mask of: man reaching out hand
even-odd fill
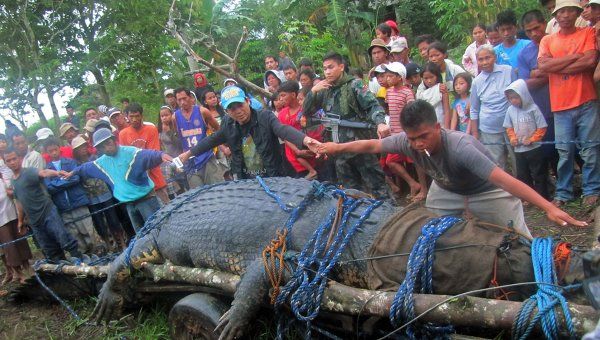
[[[524,235],[531,236],[525,222],[521,199],[530,202],[546,212],[548,218],[562,226],[569,224],[577,226],[587,226],[586,222],[578,221],[543,198],[528,186],[506,173],[495,164],[486,148],[472,136],[456,131],[442,129],[436,117],[434,108],[426,101],[418,100],[406,105],[401,114],[401,123],[405,132],[379,140],[362,140],[342,144],[324,143],[317,150],[321,154],[356,153],[402,153],[413,159],[415,163],[423,168],[433,179],[426,201],[426,207],[439,215],[459,215],[466,211],[470,212],[482,220],[503,226],[512,224],[515,229]]]

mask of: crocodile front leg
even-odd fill
[[[164,262],[164,258],[159,251],[152,232],[151,233],[137,240],[130,254],[130,265],[126,260],[126,250],[122,253],[111,263],[107,278],[100,292],[98,301],[89,319],[95,322],[109,321],[117,318],[120,316],[125,298],[128,294],[130,287],[131,279],[130,268],[139,269],[142,263],[146,262],[159,264]]]
[[[247,329],[251,320],[253,320],[260,308],[261,303],[266,300],[269,290],[269,286],[265,271],[264,265],[261,258],[253,261],[247,268],[235,293],[231,308],[224,314],[215,330],[216,333],[222,328],[219,338],[219,340],[224,340],[239,339]]]

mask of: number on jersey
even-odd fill
[[[197,136],[190,136],[192,137],[187,137],[186,139],[188,146],[188,148],[192,148],[193,146],[197,145],[198,141],[197,140]]]

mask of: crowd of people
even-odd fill
[[[224,181],[260,177],[286,176],[327,181],[366,192],[379,199],[397,199],[407,194],[412,201],[426,200],[425,206],[441,214],[471,214],[502,226],[511,224],[519,232],[530,235],[523,216],[522,201],[537,205],[559,224],[586,225],[558,209],[577,195],[572,183],[575,172],[581,173],[583,204],[596,205],[600,192],[600,127],[595,81],[600,80],[598,63],[600,0],[541,0],[553,17],[549,22],[538,8],[527,12],[518,20],[512,10],[501,11],[492,25],[476,24],[472,31],[473,43],[466,48],[460,64],[448,59],[448,46],[430,36],[404,37],[392,19],[377,26],[374,38],[366,50],[373,64],[365,80],[360,69],[352,68],[343,56],[333,51],[322,57],[322,75],[318,75],[313,61],[303,57],[297,64],[283,53],[265,56],[264,87],[272,96],[257,99],[234,79],[226,79],[217,91],[201,73],[194,76],[195,88],[166,89],[156,123],[146,121],[143,106],[123,98],[121,108],[103,106],[86,108],[79,117],[69,105],[66,117],[58,129],[58,136],[49,128],[38,129],[34,145],[8,120],[6,134],[0,136],[0,226],[0,243],[8,243],[24,235],[28,227],[33,233],[34,241],[49,261],[85,262],[91,256],[124,249],[128,240],[160,206],[187,190]],[[2,257],[8,272],[3,281],[23,280],[32,256],[26,240],[4,246]],[[409,40],[418,51],[412,60]]]

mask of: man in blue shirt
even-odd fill
[[[554,128],[554,119],[550,105],[550,98],[548,80],[548,75],[538,70],[538,55],[540,42],[545,35],[546,22],[542,13],[538,10],[533,10],[525,13],[522,18],[522,25],[526,34],[532,41],[519,53],[517,67],[518,78],[525,80],[529,91],[535,103],[539,108],[543,115],[548,125],[543,141],[553,141],[555,137]],[[555,173],[558,160],[558,154],[553,144],[542,145],[542,147],[546,158]]]
[[[135,230],[139,230],[150,216],[161,207],[154,193],[154,184],[148,176],[147,171],[159,165],[164,161],[172,162],[172,157],[161,151],[146,149],[142,150],[131,146],[120,146],[115,142],[115,138],[110,130],[106,128],[100,128],[93,135],[94,146],[103,156],[92,162],[87,162],[74,169],[66,178],[76,175],[101,179],[109,185],[115,198],[121,202],[125,202],[128,214]]]
[[[501,11],[497,16],[497,24],[498,30],[503,39],[502,43],[496,46],[495,48],[497,59],[497,63],[501,65],[509,65],[515,69],[517,66],[517,60],[519,52],[527,45],[529,44],[529,41],[516,38],[517,28],[517,20],[514,11],[510,10]]]
[[[471,117],[471,133],[485,145],[494,160],[501,169],[505,169],[509,152],[513,160],[512,149],[506,146],[510,144],[503,125],[509,103],[504,93],[505,88],[516,79],[516,74],[509,65],[497,65],[494,49],[491,45],[482,45],[477,50],[476,55],[480,74],[473,80],[470,97],[471,107],[470,111]]]

